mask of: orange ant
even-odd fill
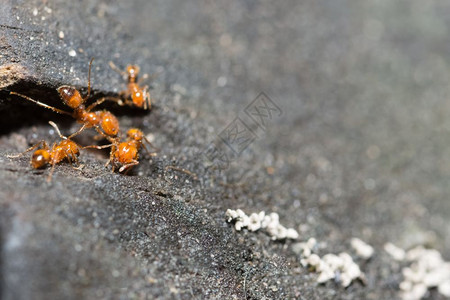
[[[121,143],[119,138],[112,138],[104,135],[111,143],[110,145],[98,146],[103,148],[111,146],[110,158],[106,165],[111,163],[112,167],[112,171],[114,172],[116,167],[120,166],[119,171],[120,173],[126,170],[128,172],[130,168],[140,163],[138,160],[139,156],[138,152],[142,146],[146,152],[153,156],[156,154],[154,153],[150,153],[145,145],[142,141],[145,141],[152,147],[156,149],[144,135],[142,131],[136,128],[132,128],[127,131],[127,140]]]
[[[100,132],[99,126],[107,136],[114,137],[119,133],[119,123],[116,117],[110,112],[105,110],[92,112],[91,111],[94,107],[103,102],[105,98],[100,99],[86,108],[84,104],[90,95],[91,87],[90,81],[91,75],[91,68],[94,58],[92,58],[89,64],[88,83],[88,91],[87,96],[83,98],[78,90],[73,87],[64,85],[59,87],[57,90],[59,93],[61,98],[66,105],[73,109],[72,113],[53,107],[33,99],[27,96],[14,92],[10,92],[10,94],[16,95],[58,113],[69,115],[84,125],[75,133],[77,134],[83,131],[84,129],[94,127]]]
[[[53,143],[51,149],[48,145],[45,140],[42,140],[22,153],[15,155],[8,155],[9,158],[16,158],[21,156],[28,152],[33,150],[42,145],[42,147],[34,152],[31,158],[30,162],[33,168],[36,169],[44,168],[47,164],[51,164],[52,167],[49,175],[46,181],[50,181],[54,170],[55,165],[59,163],[65,159],[67,159],[72,166],[72,162],[78,163],[78,158],[80,151],[81,147],[70,139],[78,133],[73,134],[68,137],[63,136],[54,122],[50,121],[49,122],[50,125],[55,128],[56,131],[62,140],[58,143]]]
[[[138,77],[140,70],[139,66],[135,65],[128,65],[125,72],[121,70],[110,60],[109,64],[112,69],[120,74],[124,77],[127,77],[127,89],[118,93],[124,100],[118,98],[108,97],[108,100],[112,100],[116,102],[121,106],[125,104],[131,106],[136,106],[142,108],[146,110],[151,108],[151,101],[150,94],[148,90],[148,85],[141,87],[140,84],[141,80],[148,78],[148,74],[144,74],[138,81]]]

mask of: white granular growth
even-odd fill
[[[228,209],[226,212],[227,222],[235,221],[235,227],[237,231],[241,231],[244,227],[253,232],[258,230],[263,229],[270,235],[273,240],[290,239],[297,239],[299,236],[298,232],[294,229],[285,227],[279,223],[279,217],[277,213],[271,213],[267,216],[263,210],[259,213],[252,213],[249,217],[240,209],[234,210]]]

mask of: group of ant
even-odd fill
[[[151,101],[147,86],[141,86],[138,80],[139,67],[135,65],[128,65],[125,71],[120,70],[110,61],[111,68],[127,78],[127,89],[119,93],[119,97],[103,97],[86,107],[86,101],[90,98],[91,88],[91,74],[92,58],[89,64],[88,79],[88,88],[87,95],[83,98],[77,89],[71,86],[61,85],[57,90],[65,105],[73,110],[70,112],[53,107],[22,94],[10,91],[10,94],[15,95],[58,113],[72,116],[77,122],[82,124],[81,128],[67,137],[62,135],[58,127],[54,122],[50,121],[50,125],[55,128],[61,140],[50,147],[44,139],[22,153],[8,157],[13,158],[19,157],[30,151],[35,150],[31,159],[31,164],[34,169],[42,168],[49,164],[52,166],[47,180],[51,180],[55,165],[66,159],[71,165],[78,162],[78,157],[81,149],[91,148],[100,149],[111,148],[109,161],[105,165],[111,164],[113,173],[118,167],[119,172],[128,172],[130,168],[138,164],[139,153],[140,147],[151,155],[144,143],[144,141],[154,148],[140,129],[134,128],[129,129],[126,134],[126,139],[122,139],[119,135],[120,131],[118,119],[110,112],[106,110],[92,111],[96,106],[106,101],[113,101],[120,105],[127,105],[147,109],[151,109]],[[92,128],[110,143],[106,145],[98,145],[80,146],[71,139],[88,128]],[[145,74],[142,79],[146,78]]]

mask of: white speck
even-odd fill
[[[218,78],[217,81],[217,85],[220,87],[224,87],[227,83],[227,78],[223,76],[222,76]]]
[[[63,31],[59,31],[59,34],[58,35],[60,39],[64,39],[64,32]]]
[[[83,249],[81,245],[80,244],[76,244],[74,247],[77,252],[81,252]]]
[[[77,55],[76,51],[72,49],[68,52],[69,56],[74,57]]]
[[[30,36],[30,39],[31,41],[35,39],[34,38],[33,36]]]
[[[374,179],[370,178],[369,178],[364,181],[364,186],[366,190],[372,190],[376,187],[376,183]]]
[[[405,251],[391,243],[386,243],[384,246],[384,250],[395,260],[399,261],[403,261],[405,258]]]
[[[376,145],[372,145],[368,147],[366,151],[366,155],[367,155],[369,159],[374,160],[378,158],[380,154],[380,148]]]
[[[50,129],[49,132],[50,135],[53,135],[55,131],[52,129]]]
[[[44,9],[46,12],[50,14],[52,11],[52,9],[46,6],[45,5]]]
[[[366,243],[361,240],[357,238],[352,238],[351,241],[351,245],[355,250],[357,255],[365,259],[368,259],[373,255],[374,251],[373,247],[372,247]]]
[[[42,16],[41,19],[43,21],[47,18],[44,16]]]
[[[155,140],[155,135],[151,133],[150,133],[146,135],[147,140],[151,142],[152,144]]]
[[[15,17],[17,18],[15,19],[20,20],[20,17],[18,16]]]
[[[32,14],[35,16],[39,15],[38,14],[38,9],[36,8],[34,8]]]
[[[74,69],[72,65],[69,70],[70,73],[73,73]]]
[[[113,270],[112,272],[112,276],[117,278],[118,277],[120,276],[120,272],[117,270]]]

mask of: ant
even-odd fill
[[[150,94],[148,90],[148,85],[141,87],[140,82],[144,79],[148,78],[148,74],[144,74],[138,81],[138,77],[140,70],[139,66],[135,65],[128,65],[125,72],[121,70],[110,60],[109,64],[112,69],[120,74],[124,77],[127,77],[127,89],[120,92],[119,94],[124,100],[117,98],[109,97],[108,100],[112,100],[116,102],[122,106],[125,104],[131,106],[136,106],[145,110],[150,109],[151,107],[151,101]]]
[[[76,120],[84,125],[75,133],[75,135],[83,131],[84,129],[94,127],[100,132],[99,126],[107,136],[113,137],[117,136],[119,129],[119,123],[116,117],[110,112],[105,110],[92,112],[91,111],[94,107],[103,102],[105,98],[100,99],[87,107],[85,107],[85,101],[89,98],[91,90],[91,68],[94,58],[92,58],[89,64],[88,83],[88,94],[83,98],[78,90],[73,87],[65,85],[61,86],[57,89],[63,102],[73,110],[72,113],[53,107],[33,99],[27,96],[14,92],[10,92],[10,94],[16,95],[58,113],[72,116]]]
[[[70,139],[78,133],[73,134],[68,137],[62,135],[59,129],[55,123],[49,120],[50,125],[55,128],[56,131],[62,140],[58,143],[53,143],[52,147],[50,148],[45,140],[42,140],[22,153],[15,155],[8,155],[9,158],[16,158],[21,156],[28,152],[33,150],[42,145],[42,147],[34,152],[31,158],[30,162],[33,168],[38,169],[44,168],[47,164],[51,164],[52,167],[49,175],[46,181],[50,181],[54,170],[55,165],[59,163],[65,159],[67,159],[72,166],[72,162],[78,163],[78,155],[79,157],[81,147]]]
[[[112,138],[105,135],[103,136],[107,139],[112,143],[110,145],[98,146],[103,148],[111,146],[110,158],[106,165],[111,163],[112,167],[112,171],[114,172],[116,167],[120,166],[119,173],[120,173],[126,170],[125,175],[130,169],[130,168],[140,163],[138,160],[139,156],[138,152],[142,146],[147,153],[154,157],[155,153],[150,153],[145,145],[143,141],[147,142],[151,147],[156,149],[144,135],[142,131],[136,128],[132,128],[127,131],[127,140],[121,143],[119,138]]]

